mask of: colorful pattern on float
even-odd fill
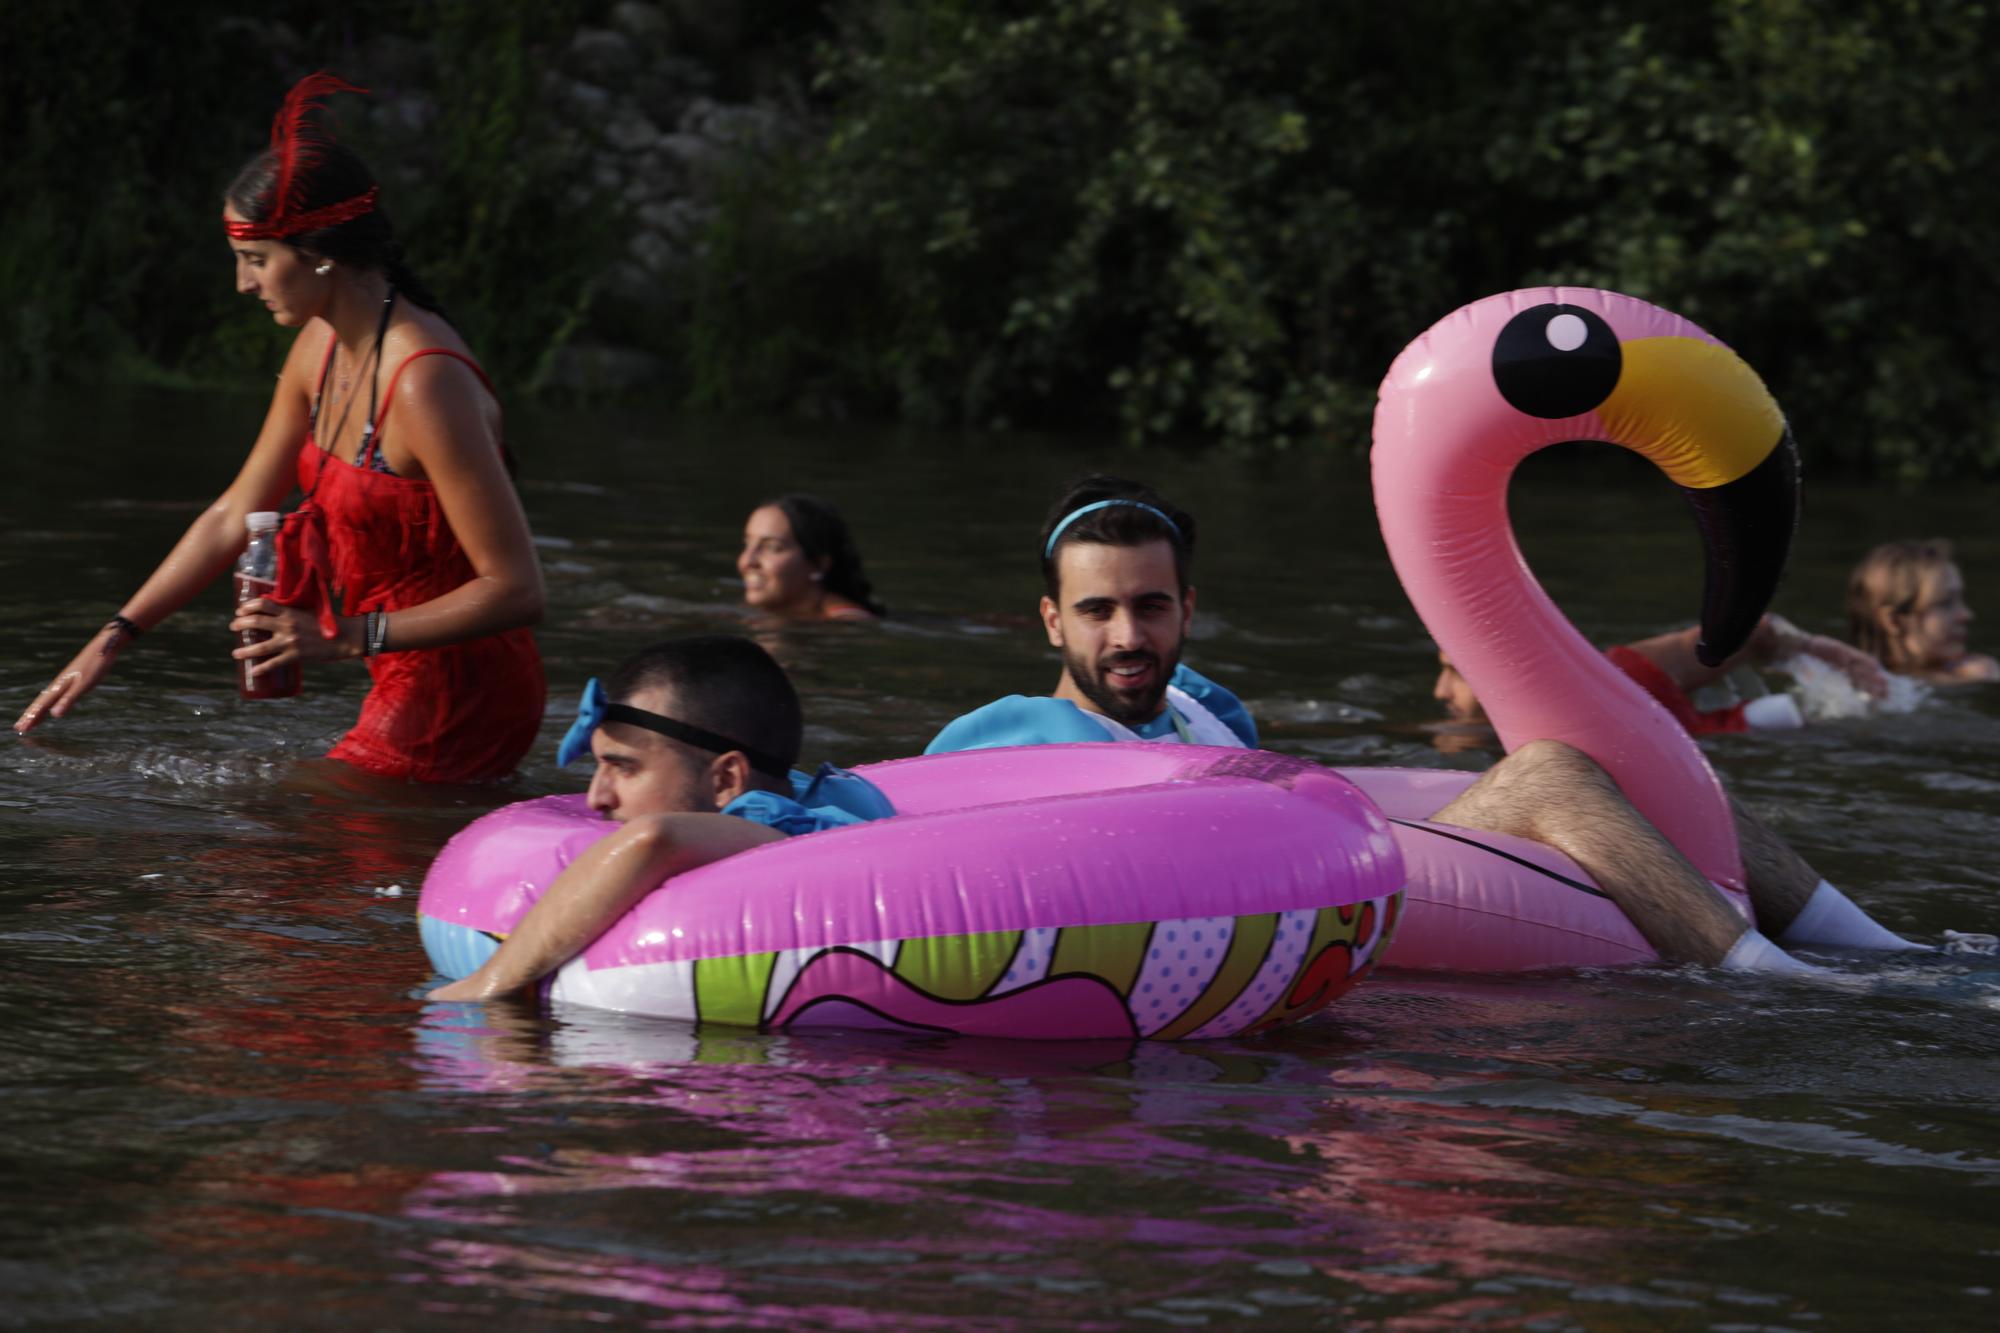
[[[660,890],[547,983],[552,1000],[691,1021],[773,1029],[832,1027],[1048,1038],[1209,1039],[1265,1030],[1319,1011],[1359,983],[1385,954],[1400,911],[1403,865],[1385,820],[1350,784],[1309,764],[1195,746],[1086,745],[946,754],[856,770],[932,809],[774,844],[684,876]],[[455,838],[427,880],[419,920],[433,960],[448,976],[468,973],[575,853],[610,830],[572,798],[552,798],[494,812]],[[718,947],[717,923],[756,937],[790,933],[789,947],[743,950]],[[992,930],[866,932],[859,922],[995,924]],[[1140,902],[1210,907],[1154,920],[1128,919]],[[1086,788],[1021,799],[1038,785]],[[791,890],[770,887],[796,871],[805,872]],[[1098,792],[1092,784],[1139,783]]]
[[[653,979],[662,992],[684,999],[684,1007],[654,1010],[662,1016],[767,1029],[826,1026],[967,1034],[1094,1038],[1114,1036],[1196,1040],[1258,1032],[1314,1014],[1343,995],[1369,973],[1391,939],[1400,894],[1348,906],[1243,917],[1027,931],[875,943],[818,950],[803,958],[793,951],[663,964]],[[558,976],[552,995],[588,1005],[602,993],[586,971]]]

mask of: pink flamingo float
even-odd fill
[[[1556,608],[1526,565],[1508,519],[1505,493],[1517,465],[1535,450],[1566,441],[1605,441],[1646,456],[1682,489],[1694,511],[1708,563],[1702,613],[1704,661],[1719,662],[1742,644],[1772,597],[1797,521],[1797,458],[1783,415],[1757,376],[1734,352],[1691,322],[1639,300],[1593,289],[1547,288],[1505,293],[1468,305],[1438,323],[1399,354],[1381,386],[1374,427],[1373,482],[1381,528],[1396,572],[1425,626],[1474,689],[1508,750],[1540,737],[1563,741],[1588,754],[1614,778],[1629,800],[1706,875],[1742,905],[1742,872],[1729,802],[1698,747],[1664,709],[1597,651]],[[1392,820],[1411,880],[1392,961],[1396,966],[1491,971],[1641,962],[1657,956],[1620,911],[1569,859],[1535,842],[1426,822],[1477,775],[1441,770],[1344,769]]]

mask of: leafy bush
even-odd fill
[[[334,110],[343,135],[374,165],[409,253],[501,383],[528,384],[582,315],[617,246],[619,219],[585,188],[580,160],[561,151],[555,125],[542,113],[541,54],[566,38],[582,6],[529,0],[355,0],[336,15],[321,5],[272,4],[244,18],[238,5],[199,0],[173,6],[109,0],[95,5],[10,5],[0,12],[0,47],[9,53],[0,99],[0,284],[10,302],[0,321],[0,376],[13,379],[131,374],[187,380],[267,382],[291,335],[261,320],[231,291],[228,252],[218,224],[221,193],[234,171],[261,146],[285,88],[310,69],[329,68],[377,92],[368,103],[342,98]],[[438,108],[432,119],[398,114],[423,105]]]
[[[1116,422],[1131,439],[1188,431],[1247,442],[1325,438],[1362,448],[1373,386],[1399,346],[1457,305],[1495,291],[1547,282],[1612,286],[1683,312],[1732,342],[1769,379],[1816,452],[1913,474],[2000,466],[1991,226],[1994,140],[1984,59],[1995,21],[1987,9],[1895,0],[1840,6],[1808,0],[1715,0],[1683,6],[1609,6],[1550,0],[1440,0],[1412,6],[1204,0],[885,0],[840,7],[840,35],[819,52],[827,134],[810,150],[761,164],[725,209],[694,318],[700,393],[722,407],[829,402],[935,422]]]

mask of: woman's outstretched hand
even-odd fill
[[[280,604],[267,598],[254,598],[239,605],[229,627],[233,632],[261,631],[270,635],[266,640],[234,648],[232,658],[256,662],[249,672],[253,677],[288,663],[308,664],[363,656],[362,617],[342,617],[335,637],[324,637],[316,614]]]
[[[17,734],[26,734],[48,717],[63,717],[81,697],[91,691],[108,673],[130,635],[114,622],[106,626],[61,670],[50,684],[37,694],[13,725]]]

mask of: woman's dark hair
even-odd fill
[[[796,541],[809,561],[828,560],[821,582],[823,589],[858,604],[879,618],[887,611],[873,596],[871,583],[863,571],[861,556],[848,525],[831,502],[809,494],[789,494],[765,501],[757,507],[776,507],[785,515]]]
[[[381,270],[402,296],[443,316],[443,307],[424,282],[409,268],[386,211],[379,203],[359,216],[328,226],[285,237],[283,241],[301,251],[359,267]],[[305,167],[299,209],[318,209],[360,196],[378,184],[372,173],[356,154],[336,142],[324,139],[315,142],[313,159]],[[244,165],[225,192],[226,201],[245,219],[256,223],[268,220],[274,207],[279,162],[275,151],[266,148]]]
[[[1051,599],[1059,598],[1058,557],[1063,545],[1080,542],[1129,547],[1156,541],[1169,542],[1182,594],[1190,588],[1196,531],[1194,518],[1142,483],[1104,474],[1092,474],[1073,483],[1050,509],[1041,528],[1038,545],[1046,592]]]
[[[330,91],[361,91],[328,76],[316,75],[300,82],[288,96],[279,124],[290,131],[295,177],[287,192],[289,217],[360,199],[378,188],[374,175],[355,153],[312,127],[319,97]],[[302,253],[331,259],[358,269],[382,271],[397,294],[449,321],[449,314],[425,282],[408,266],[388,214],[378,200],[357,215],[328,225],[285,235],[282,241]],[[226,201],[245,221],[256,223],[269,222],[279,202],[280,151],[275,142],[283,131],[274,128],[274,146],[253,156],[239,171],[225,192]],[[510,446],[502,439],[499,452],[510,478],[518,478],[518,462]]]

